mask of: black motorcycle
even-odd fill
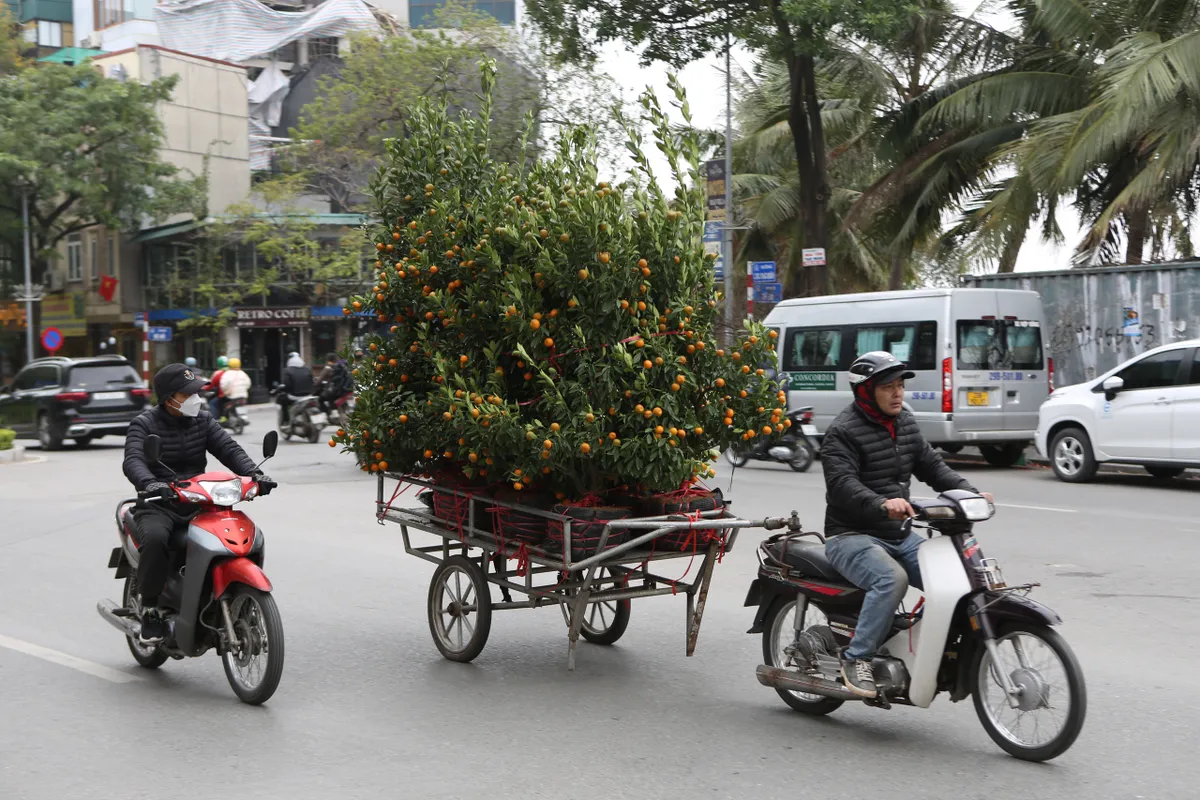
[[[814,460],[816,448],[811,437],[816,434],[816,428],[812,425],[813,413],[812,407],[802,407],[788,412],[787,417],[792,423],[782,439],[774,443],[764,438],[754,445],[730,448],[725,454],[727,461],[736,468],[744,466],[750,460],[786,463],[796,472],[805,472],[810,468]]]

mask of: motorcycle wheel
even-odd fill
[[[234,584],[229,602],[234,631],[237,637],[237,648],[226,651],[222,657],[223,666],[230,686],[241,701],[251,705],[258,705],[267,701],[275,692],[281,679],[284,660],[284,636],[281,618],[273,596],[243,584]]]
[[[792,457],[788,464],[792,470],[798,472],[805,472],[812,466],[814,459],[813,451],[810,445],[806,442],[799,442],[796,446]]]
[[[777,598],[763,624],[762,646],[764,662],[770,666],[785,668],[787,659],[782,650],[792,642],[794,635],[794,620],[797,603],[795,598],[787,599]],[[815,716],[826,715],[838,709],[845,701],[819,695],[780,689],[775,689],[782,700],[796,711]],[[806,608],[802,626],[806,628],[819,624],[828,624],[828,620],[822,612],[809,603]]]
[[[230,422],[232,430],[235,435],[239,435],[243,433],[245,425],[239,414],[235,411],[231,417]]]
[[[736,468],[744,467],[748,462],[749,458],[745,453],[737,451],[735,448],[731,447],[725,451],[725,458],[730,464]]]
[[[977,715],[988,734],[999,747],[1018,759],[1039,762],[1058,757],[1071,746],[1081,731],[1086,714],[1087,696],[1082,670],[1072,650],[1058,633],[1047,626],[1021,622],[1011,622],[999,626],[996,643],[1002,664],[994,664],[986,648],[980,647],[972,668],[972,694]],[[1023,689],[1018,708],[1010,708],[998,676],[1001,670],[1008,672],[1011,681]],[[1043,741],[1042,733],[1049,730],[1054,732]]]
[[[139,665],[147,669],[155,669],[161,666],[169,657],[157,646],[142,646],[135,637],[127,636],[127,642],[129,649],[135,660]],[[126,608],[135,608],[140,612],[140,603],[136,591],[136,574],[126,578],[123,591],[122,606]]]

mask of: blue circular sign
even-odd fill
[[[63,337],[61,333],[57,328],[52,327],[44,330],[41,336],[41,342],[44,348],[53,353],[63,345]]]

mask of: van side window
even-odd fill
[[[915,370],[931,370],[935,368],[936,339],[937,322],[929,322],[890,324],[873,327],[859,327],[856,333],[856,357],[868,352],[877,351],[885,351],[906,362]]]
[[[795,371],[809,369],[837,369],[841,360],[842,340],[842,333],[840,329],[815,330],[792,329],[789,333],[784,355],[785,371]]]

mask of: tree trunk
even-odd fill
[[[1149,212],[1145,210],[1138,210],[1125,213],[1128,242],[1127,240],[1126,264],[1142,264],[1144,249],[1149,227]]]
[[[906,275],[907,253],[901,250],[893,251],[891,259],[888,286],[889,290],[899,290],[904,288]]]
[[[788,120],[796,155],[800,196],[800,214],[803,231],[803,247],[827,247],[827,211],[828,191],[824,153],[824,139],[816,93],[814,62],[810,56],[788,55],[789,79],[789,105]],[[803,284],[806,295],[821,295],[829,293],[829,278],[827,266],[805,268],[803,276],[797,276],[796,288]]]

